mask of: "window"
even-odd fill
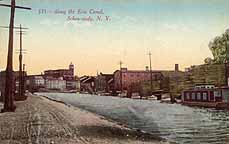
[[[214,91],[214,96],[217,97],[221,97],[221,95],[220,91]]]
[[[203,93],[203,100],[205,100],[206,102],[207,98],[207,93]]]
[[[201,93],[198,92],[197,95],[197,100],[201,100]]]
[[[190,97],[189,93],[186,93],[186,99],[189,100],[190,98]]]
[[[223,89],[222,94],[223,92],[222,96],[223,98],[223,102],[229,102],[229,90],[227,89]]]
[[[195,100],[195,93],[192,93],[192,100]]]

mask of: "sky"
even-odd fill
[[[147,54],[151,51],[152,55],[152,70],[173,70],[175,64],[179,64],[181,70],[192,65],[203,64],[205,57],[213,57],[208,47],[209,42],[215,37],[222,34],[229,26],[229,0],[20,0],[16,0],[17,5],[32,7],[31,11],[17,9],[15,16],[15,26],[22,24],[23,27],[29,28],[23,38],[23,48],[27,51],[24,55],[24,63],[29,74],[40,74],[45,70],[52,69],[67,68],[71,61],[75,66],[75,74],[79,76],[82,75],[96,75],[97,72],[112,73],[119,68],[119,61],[124,62],[123,67],[127,67],[128,69],[139,70],[145,69],[145,66],[149,65],[149,58]],[[8,41],[8,29],[0,29],[0,69],[5,70]],[[9,26],[10,8],[0,7],[0,26]],[[19,36],[15,30],[14,37],[14,70],[18,70],[18,55],[16,51],[19,47]],[[93,14],[89,12],[102,11],[104,14]],[[88,21],[82,20],[90,16],[94,21]],[[0,3],[10,4],[10,0],[4,0]],[[74,14],[67,13],[69,9],[75,10]],[[72,18],[73,16],[81,20],[69,20],[68,17]],[[86,12],[86,14],[78,13],[79,9]],[[96,20],[98,16],[102,16],[102,21]],[[39,13],[43,9],[46,13]],[[109,18],[107,21],[106,16]]]

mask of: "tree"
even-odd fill
[[[226,60],[229,60],[229,44],[228,46],[229,42],[229,29],[228,29],[220,36],[215,37],[209,44],[209,47],[213,55],[214,59],[214,63],[219,63],[221,64],[226,62]]]

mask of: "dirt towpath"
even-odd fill
[[[22,102],[16,102],[17,107],[16,112],[12,113],[0,113],[0,144],[144,144],[154,144],[168,143],[161,140],[161,139],[148,134],[144,134],[130,129],[113,122],[107,120],[101,116],[94,114],[78,108],[72,107],[67,106],[67,105],[49,100],[43,97],[35,96],[29,96],[27,100]],[[0,104],[0,108],[3,106]]]

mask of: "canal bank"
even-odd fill
[[[65,144],[73,144],[77,143],[81,144],[102,143],[106,144],[115,143],[127,144],[129,143],[134,144],[147,143],[151,144],[153,143],[157,144],[166,143],[168,142],[163,142],[161,138],[148,134],[132,130],[116,123],[108,120],[103,117],[78,108],[65,105],[65,104],[49,100],[43,97],[37,96],[29,96],[27,100],[22,102],[16,102],[17,108],[15,113],[0,113],[0,143],[21,143],[25,144],[38,143],[36,144],[43,143],[48,144],[52,143]]]

